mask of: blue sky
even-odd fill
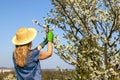
[[[11,42],[12,37],[15,35],[16,30],[17,30],[22,27],[33,27],[37,29],[38,30],[42,30],[42,28],[41,28],[36,25],[32,23],[32,20],[36,19],[42,24],[44,23],[43,18],[43,17],[47,16],[47,15],[52,7],[50,0],[0,0],[0,32],[0,63],[0,67],[13,67],[12,56],[14,48],[14,46]],[[52,69],[57,67],[58,65],[61,68],[73,68],[73,66],[69,65],[62,60],[57,55],[53,53],[53,56],[51,58],[41,61],[40,60],[42,69],[46,68],[48,69]],[[42,33],[38,33],[38,34],[34,41],[33,42],[33,47],[38,45],[39,43],[43,41],[43,36],[46,34]],[[60,30],[56,30],[55,32],[54,30],[54,34],[55,34]],[[43,50],[44,51],[46,50],[46,46]],[[61,35],[60,37],[62,37]]]

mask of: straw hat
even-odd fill
[[[32,28],[19,28],[21,29],[17,30],[16,34],[12,39],[12,43],[16,45],[21,45],[26,44],[30,42],[35,38],[37,33],[36,29]]]

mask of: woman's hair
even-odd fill
[[[27,61],[27,57],[28,53],[30,50],[30,48],[32,44],[32,42],[29,43],[24,45],[16,45],[15,52],[14,50],[14,55],[15,61],[18,66],[23,67],[26,65]]]

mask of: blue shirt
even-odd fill
[[[28,55],[27,58],[27,63],[24,67],[20,67],[16,65],[14,57],[13,58],[14,65],[16,73],[17,79],[18,80],[42,80],[41,75],[41,70],[40,63],[38,58],[39,54],[39,50],[33,50],[32,53],[32,55]]]

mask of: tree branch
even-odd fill
[[[109,58],[112,56],[114,56],[120,52],[120,48],[119,50],[117,50],[114,54],[109,56]]]
[[[82,32],[80,32],[81,31],[76,27],[74,23],[70,17],[67,13],[64,6],[62,5],[64,4],[60,4],[62,3],[58,0],[57,2],[59,3],[63,10],[64,14],[65,13],[64,17],[65,15],[70,21],[72,25],[71,27],[73,27],[78,31],[78,33],[79,31],[82,36],[86,36],[83,34],[82,33]]]
[[[111,47],[119,40],[120,40],[119,36],[110,46]]]
[[[106,33],[104,28],[102,24],[103,23],[98,21],[99,24],[105,36],[106,36]]]
[[[82,19],[78,13],[72,5],[71,6],[71,7],[74,11],[78,17],[79,19],[83,24],[88,33],[90,33],[89,30],[89,29],[86,24]],[[71,5],[71,1],[69,0],[69,1]]]
[[[110,29],[110,33],[107,39],[109,40],[111,37],[113,32],[114,32],[115,23],[116,19],[115,21],[116,16],[115,14],[115,17],[113,21],[112,28]]]
[[[100,34],[99,30],[97,28],[95,21],[92,20],[92,22],[94,25],[95,31],[96,29],[97,34]]]
[[[120,52],[120,48],[118,51],[116,51],[114,55],[115,55]]]

